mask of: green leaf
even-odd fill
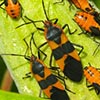
[[[71,10],[69,8],[69,3],[65,0],[65,4],[58,4],[54,5],[53,3],[55,2],[54,0],[44,0],[47,12],[50,19],[54,18],[58,18],[59,19],[58,24],[60,24],[62,26],[67,23],[72,31],[76,30],[77,28],[77,32],[75,34],[71,35],[69,35],[67,30],[66,29],[66,34],[71,42],[84,46],[84,49],[80,56],[83,64],[83,67],[88,66],[88,62],[89,63],[95,67],[99,67],[100,65],[100,54],[99,50],[95,56],[93,56],[93,53],[97,45],[92,39],[88,37],[84,34],[80,35],[77,34],[81,32],[81,30],[77,24],[72,20],[74,16],[74,15],[78,10],[73,6]],[[27,48],[23,40],[23,38],[24,38],[36,30],[32,24],[23,26],[17,29],[15,29],[15,27],[23,23],[24,23],[22,19],[20,19],[17,21],[14,20],[9,17],[10,16],[6,17],[6,12],[4,12],[1,8],[0,11],[0,53],[5,53],[9,54],[13,53],[18,54],[24,54]],[[32,95],[38,97],[40,92],[40,89],[34,77],[28,79],[24,79],[23,81],[22,77],[24,77],[26,73],[30,72],[30,64],[22,57],[6,56],[2,56],[11,74],[11,75],[15,82],[18,88],[19,92],[23,94],[27,94]],[[97,96],[94,90],[90,91],[89,90],[86,86],[86,80],[83,76],[83,78],[82,82],[78,83],[75,83],[71,81],[68,79],[66,82],[67,85],[69,89],[75,92],[77,94],[73,94],[69,92],[68,91],[68,96],[69,94],[71,100],[74,100],[72,99],[76,98],[76,100],[99,100],[100,98],[99,96]],[[20,2],[24,10],[23,15],[24,16],[25,15],[34,20],[44,20],[46,19],[43,11],[42,6],[41,0],[29,0],[28,2],[23,0],[20,0]],[[45,42],[44,36],[40,33],[36,32],[34,35],[34,37],[35,41],[38,46]],[[46,63],[49,67],[49,60],[51,49],[47,46],[44,51],[48,56],[44,63]],[[35,47],[33,47],[33,53],[37,55],[37,51]],[[39,27],[43,27],[43,25],[42,23],[38,23]],[[29,38],[28,37],[27,42],[29,42]],[[49,1],[50,1],[50,5],[49,6]]]
[[[100,0],[93,0],[93,1],[98,8],[100,9]]]
[[[8,92],[0,90],[0,98],[2,98],[2,100],[44,100],[41,98],[35,97],[28,95],[24,95],[10,92]]]

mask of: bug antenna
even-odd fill
[[[28,24],[32,24],[37,28],[36,24],[34,23],[38,22],[42,22],[42,20],[35,21],[31,19],[26,16],[23,16],[28,20],[30,21],[28,22],[26,22],[16,27],[15,29],[20,28],[20,27]]]
[[[44,13],[47,20],[49,21],[49,19],[47,15],[44,3],[44,0],[42,0],[42,4]]]
[[[3,55],[4,56],[6,55],[11,56],[9,55],[14,56],[20,56],[24,57],[26,55],[14,54],[0,54],[2,56]]]
[[[28,60],[30,60],[30,57],[25,55],[17,54],[0,54],[0,56],[18,56],[23,57]]]
[[[31,24],[33,22],[29,22],[22,24],[14,28],[16,29],[21,27],[22,26],[26,25],[27,24]]]
[[[1,7],[5,2],[6,1],[4,1],[0,4],[0,9]]]

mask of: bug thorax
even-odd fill
[[[31,61],[32,73],[37,74],[42,77],[44,77],[44,67],[41,63],[40,60],[35,56],[33,54],[30,60]]]
[[[50,26],[52,26],[52,22],[47,20],[46,20],[42,23],[44,23],[44,27],[47,28]]]
[[[56,26],[56,25],[49,22],[48,22],[44,25],[46,25],[47,31],[46,36],[47,40],[53,41],[57,43],[58,44],[60,44],[61,40],[61,36],[62,30]]]
[[[37,57],[36,56],[32,54],[31,59],[30,57],[30,62],[33,62],[33,64],[35,60],[36,62]]]

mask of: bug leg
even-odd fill
[[[65,83],[64,77],[60,76],[55,76],[59,79],[62,80],[63,84],[64,84],[65,90],[66,90],[74,94],[76,94],[76,93],[67,88],[66,81]]]
[[[43,92],[42,89],[40,89],[39,96],[40,97],[44,99],[50,99],[47,97],[46,96]],[[42,97],[42,95],[43,95],[43,96]]]
[[[44,23],[43,20],[39,20],[35,21],[31,19],[26,16],[24,16],[26,19],[30,21],[30,23],[32,23],[34,25],[36,29],[41,30],[41,28],[38,28],[35,23],[40,22]],[[42,31],[44,31],[43,29]],[[26,24],[26,23],[25,22],[25,24]]]
[[[42,50],[38,49],[38,56],[40,60],[40,52],[44,55],[43,62],[45,60],[47,56]]]
[[[55,24],[59,21],[58,20],[57,18],[51,20],[55,20],[54,24]]]
[[[85,32],[84,30],[85,29],[83,29],[79,26],[81,30],[81,32],[77,34],[79,35],[83,34],[87,34],[86,30]],[[75,23],[76,23],[74,19],[72,19]]]
[[[93,85],[88,85],[87,88],[88,86],[89,90],[93,90],[93,88],[94,90]]]
[[[31,72],[28,73],[27,74],[26,72],[25,77],[21,78],[23,79],[30,78],[31,77],[30,73],[31,75]]]
[[[43,93],[42,89],[40,89],[39,96],[39,97],[43,98],[44,98],[44,96],[42,97],[42,91]]]
[[[30,47],[29,46],[26,40],[26,38],[23,39],[23,40],[25,43],[27,47],[26,51],[25,52],[25,58],[27,58],[27,54]]]
[[[49,64],[50,68],[54,68],[53,67],[55,68],[52,64],[53,60],[52,62],[53,54],[51,53]],[[56,69],[54,69],[54,70],[55,70]]]
[[[38,56],[40,59],[40,51],[45,57],[43,58],[43,62],[45,60],[47,56],[40,48],[47,44],[47,42],[45,42],[39,46],[38,49]]]
[[[21,11],[20,16],[25,23],[26,23],[25,19],[23,17],[24,10],[21,4],[20,3]]]
[[[100,93],[100,89],[98,84],[94,83],[90,85],[86,84],[89,89],[89,90],[93,90],[94,89],[97,95]],[[86,82],[87,82],[87,81],[86,80]]]
[[[49,64],[51,70],[53,70],[57,71],[61,68],[53,66],[52,61],[53,63],[52,57],[53,59],[53,54],[51,53]],[[58,74],[59,74],[59,73],[58,72]]]
[[[30,21],[28,22],[27,23],[23,17],[22,18],[25,23],[22,24],[16,27],[17,28],[18,28],[25,25],[29,24],[33,24],[36,28],[37,29],[44,31],[45,30],[41,30],[43,29],[37,27],[35,23],[40,22],[44,23],[43,20],[41,20],[35,21],[31,19],[26,16],[23,16],[28,20]]]
[[[78,30],[76,29],[72,32],[71,32],[68,24],[66,24],[61,28],[64,29],[67,27],[68,29],[69,34],[72,34],[76,32]]]
[[[28,46],[28,44],[26,40],[26,39],[28,36],[23,39],[27,47],[25,54],[26,55],[29,49],[30,49],[31,53],[31,55],[33,55],[32,50],[32,43],[33,43],[35,47],[36,47],[38,51],[38,56],[40,60],[40,51],[45,57],[44,56],[43,61],[46,59],[47,55],[41,50],[40,49],[41,45],[40,47],[37,47],[37,46],[34,39],[34,33],[35,32],[31,33],[31,36],[30,41]],[[44,45],[46,44],[45,42]],[[27,57],[25,57],[25,58],[26,58]]]
[[[0,8],[3,10],[6,10],[2,7],[1,6],[6,2],[4,1],[0,4]]]
[[[98,44],[98,45],[95,50],[94,49],[93,55],[95,55],[97,51],[100,46],[100,44]]]
[[[45,57],[43,58],[43,62],[45,60],[47,56],[43,51],[39,50],[38,51],[38,58],[41,59],[40,56],[40,51]]]
[[[96,21],[100,26],[100,13],[94,12],[93,16],[94,15],[95,22]]]
[[[27,56],[27,55],[29,52],[30,49],[31,55],[35,55],[32,53],[32,38],[33,40],[32,36],[34,35],[34,31],[31,35],[32,35],[30,39],[29,44],[27,43],[26,38],[30,36],[30,33],[28,36],[23,39],[23,40],[25,43],[27,47],[26,52],[25,50],[24,58],[30,61],[30,56]],[[37,48],[36,44],[33,45]]]
[[[95,48],[95,49],[93,53],[93,55],[95,55],[97,51],[100,46],[100,42],[96,41],[94,37],[93,41],[99,45]]]
[[[86,86],[90,89],[88,90],[93,90],[94,89],[92,84],[90,85],[89,86],[87,79],[86,81]]]
[[[70,5],[69,4],[69,8],[71,11],[72,3],[72,2],[73,1],[69,0],[68,1]]]
[[[65,1],[63,0],[53,3],[54,4],[63,3]]]
[[[78,44],[72,43],[74,46],[81,48],[81,49],[78,54],[79,55],[80,55],[84,48],[83,46]]]
[[[82,32],[78,33],[78,35],[79,35],[83,34],[88,33],[86,32],[81,28],[80,28]]]

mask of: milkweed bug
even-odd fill
[[[56,62],[62,71],[63,71],[64,75],[71,79],[73,81],[77,82],[81,81],[83,73],[82,62],[81,64],[80,58],[77,52],[70,41],[69,41],[64,32],[63,29],[65,29],[65,27],[68,27],[68,30],[70,34],[71,34],[68,24],[65,24],[62,28],[59,26],[57,24],[58,19],[54,19],[50,20],[49,19],[46,13],[46,10],[44,5],[44,1],[42,0],[43,9],[47,20],[45,21],[34,21],[30,19],[26,16],[25,17],[31,22],[28,22],[24,24],[20,25],[17,27],[15,28],[17,28],[23,25],[33,23],[35,27],[39,30],[44,32],[45,39],[48,41],[39,46],[39,49],[44,46],[44,45],[48,43],[48,44],[50,47],[52,51],[52,54],[50,55],[53,55],[56,61]],[[42,22],[44,25],[44,29],[40,28],[35,25],[35,22]],[[75,45],[80,47],[82,48],[80,52],[83,50],[83,47],[78,45]],[[52,20],[55,20],[54,24],[53,22],[52,24]],[[52,56],[51,57],[52,59]]]
[[[96,16],[85,12],[77,12],[75,15],[74,20],[80,27],[82,30],[82,31],[79,35],[83,33],[90,35],[88,36],[93,36],[94,38],[93,37],[94,42],[98,43],[99,45],[98,46],[94,51],[93,55],[94,55],[100,44],[98,41],[96,41],[95,37],[99,37],[100,35],[100,19],[98,19],[99,17],[98,18],[96,14]]]
[[[7,13],[10,17],[15,19],[20,17],[21,16],[22,18],[22,9],[21,5],[18,0],[5,0],[0,4],[0,8],[3,4],[5,5],[5,9]]]
[[[100,73],[97,68],[94,67],[90,65],[90,66],[85,67],[84,70],[84,75],[86,78],[86,80],[91,84],[89,85],[85,84],[87,85],[87,87],[91,88],[89,87],[93,87],[89,90],[94,89],[95,89],[96,93],[99,94],[100,92]]]
[[[89,13],[92,13],[94,10],[90,4],[87,0],[68,0],[69,4],[70,2],[70,7],[71,7],[73,3],[77,8]],[[56,3],[60,3],[64,1],[65,0],[62,0],[58,2],[54,2]]]
[[[86,12],[91,13],[94,11],[94,10],[90,4],[87,0],[68,0],[72,6],[72,3],[78,8]]]
[[[100,13],[97,12],[90,4],[87,0],[68,0],[68,1],[70,4],[70,9],[73,3],[78,9],[80,9],[85,12],[89,13],[94,16],[95,21],[100,25]],[[65,0],[60,0],[62,1],[56,2],[53,4],[60,3],[61,3]]]
[[[31,77],[30,76],[30,74],[33,74],[34,79],[35,78],[43,92],[44,92],[46,96],[52,100],[59,100],[57,99],[64,100],[70,100],[70,99],[67,93],[66,92],[67,89],[69,92],[75,93],[73,92],[68,89],[67,88],[65,84],[65,82],[62,77],[57,76],[53,74],[52,73],[51,71],[43,62],[45,60],[45,56],[42,62],[41,58],[40,60],[40,54],[39,54],[40,52],[44,54],[41,50],[38,49],[40,48],[37,48],[35,41],[33,37],[34,32],[33,34],[32,32],[32,36],[30,40],[30,47],[28,44],[25,38],[24,39],[25,44],[27,45],[27,49],[26,50],[25,55],[13,54],[0,54],[2,55],[6,55],[19,56],[23,57],[27,60],[30,61],[30,68],[31,72],[27,73],[25,77],[23,77],[23,79]],[[38,57],[35,56],[32,52],[31,44],[33,43],[38,50],[39,50],[38,55]],[[26,56],[29,49],[30,48],[32,55],[31,53],[31,58],[30,56]],[[59,80],[58,79],[58,78],[62,80],[64,82],[64,86],[63,86]],[[63,87],[65,86],[65,88]]]
[[[85,33],[87,33],[87,32],[90,33],[91,36],[100,36],[100,26],[99,23],[96,21],[96,17],[94,15],[91,15],[92,14],[86,13],[86,12],[78,12],[75,14],[74,20],[80,26],[81,29],[84,29],[86,31]],[[97,20],[98,20],[98,19]],[[83,32],[84,33],[84,32]]]

